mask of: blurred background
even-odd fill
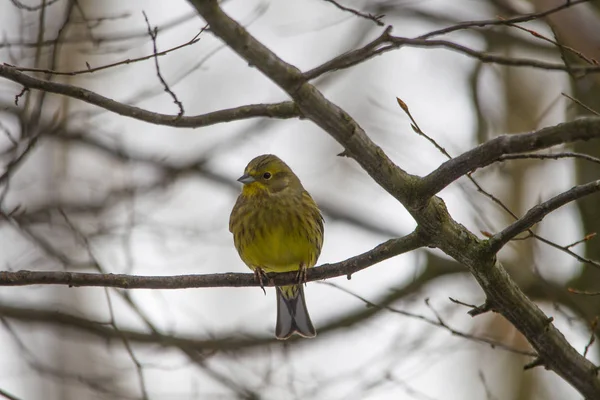
[[[453,303],[449,297],[474,305],[484,302],[483,293],[465,269],[438,251],[421,249],[383,262],[354,275],[306,285],[307,304],[318,332],[316,340],[275,341],[275,291],[250,288],[121,291],[113,289],[40,286],[0,288],[0,398],[29,399],[574,399],[582,397],[554,373],[541,369],[523,371],[530,349],[524,338],[500,316],[489,313],[472,319],[466,307]],[[58,270],[149,275],[201,274],[248,271],[234,249],[227,219],[241,187],[236,181],[251,158],[264,153],[276,153],[294,169],[323,211],[327,228],[320,263],[339,262],[413,230],[416,225],[407,212],[350,159],[335,157],[343,149],[321,129],[304,120],[253,119],[194,129],[164,127],[126,118],[74,99],[28,90],[0,78],[0,270]],[[410,128],[410,120],[397,105],[396,96],[406,102],[420,128],[454,156],[495,136],[534,130],[592,113],[563,95],[573,96],[593,110],[600,110],[600,77],[525,67],[509,67],[480,61],[446,49],[404,47],[345,70],[324,75],[313,82],[331,100],[346,110],[400,167],[413,174],[428,174],[446,158]],[[11,0],[0,3],[0,62],[55,71],[83,71],[76,75],[30,74],[92,90],[112,99],[152,111],[175,115],[180,111],[159,80],[152,58],[87,74],[84,70],[153,54],[153,46],[142,11],[158,30],[158,52],[185,44],[205,26],[186,1]],[[228,0],[223,9],[283,59],[305,71],[377,37],[385,27],[341,10],[329,1]],[[540,304],[576,349],[598,363],[600,347],[592,343],[600,297],[573,295],[567,289],[600,290],[600,271],[543,241],[529,238],[513,242],[500,253],[502,262],[525,293]],[[206,31],[197,42],[158,58],[161,73],[189,116],[241,105],[287,100],[283,92]],[[414,37],[464,21],[513,16],[557,7],[562,0],[346,1],[339,4],[382,17],[397,36]],[[573,186],[598,178],[598,164],[568,158],[557,160],[517,160],[497,163],[472,175],[478,183],[519,217],[536,204]],[[559,51],[554,44],[509,25],[459,31],[440,37],[479,51],[556,63],[582,63],[576,56]],[[576,49],[590,59],[600,59],[600,6],[595,0],[521,26]],[[440,193],[454,218],[481,237],[501,230],[514,218],[464,177]],[[564,247],[600,230],[599,195],[560,208],[533,229],[541,238]],[[568,248],[582,257],[600,260],[598,238]],[[597,142],[552,149],[600,156]],[[506,345],[492,347],[481,338]]]

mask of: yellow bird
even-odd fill
[[[277,339],[286,339],[295,333],[301,336],[310,338],[315,336],[316,332],[309,316],[304,297],[302,279],[307,269],[315,265],[320,254],[324,235],[323,218],[318,207],[289,166],[276,156],[268,154],[255,157],[246,167],[244,173],[238,180],[244,185],[230,216],[229,228],[233,235],[235,247],[244,263],[253,270],[261,283],[264,272],[281,272],[298,271],[299,283],[294,285],[277,287],[277,312],[276,335]]]

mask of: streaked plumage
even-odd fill
[[[285,163],[274,155],[262,155],[252,160],[246,168],[242,177],[238,180],[244,184],[242,191],[231,213],[229,228],[233,234],[235,247],[244,263],[253,270],[261,269],[266,272],[281,272],[296,271],[302,268],[311,268],[316,264],[323,242],[323,219],[317,205],[309,194],[303,187],[299,179]],[[286,339],[295,333],[305,337],[314,337],[316,333],[306,309],[302,284],[277,287],[278,311],[276,330],[276,338]]]

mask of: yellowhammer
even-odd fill
[[[323,219],[317,205],[288,165],[274,155],[262,155],[253,159],[246,167],[243,176],[238,179],[244,185],[230,216],[229,230],[233,233],[235,246],[241,258],[247,266],[253,270],[260,281],[265,272],[279,272],[298,271],[299,283],[295,285],[277,287],[277,312],[276,335],[277,339],[286,339],[295,333],[304,337],[314,337],[316,333],[306,307],[301,279],[307,268],[314,267],[320,253],[324,234]]]

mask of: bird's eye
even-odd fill
[[[272,176],[273,175],[269,172],[265,172],[263,175],[263,177],[265,180],[269,180]]]

